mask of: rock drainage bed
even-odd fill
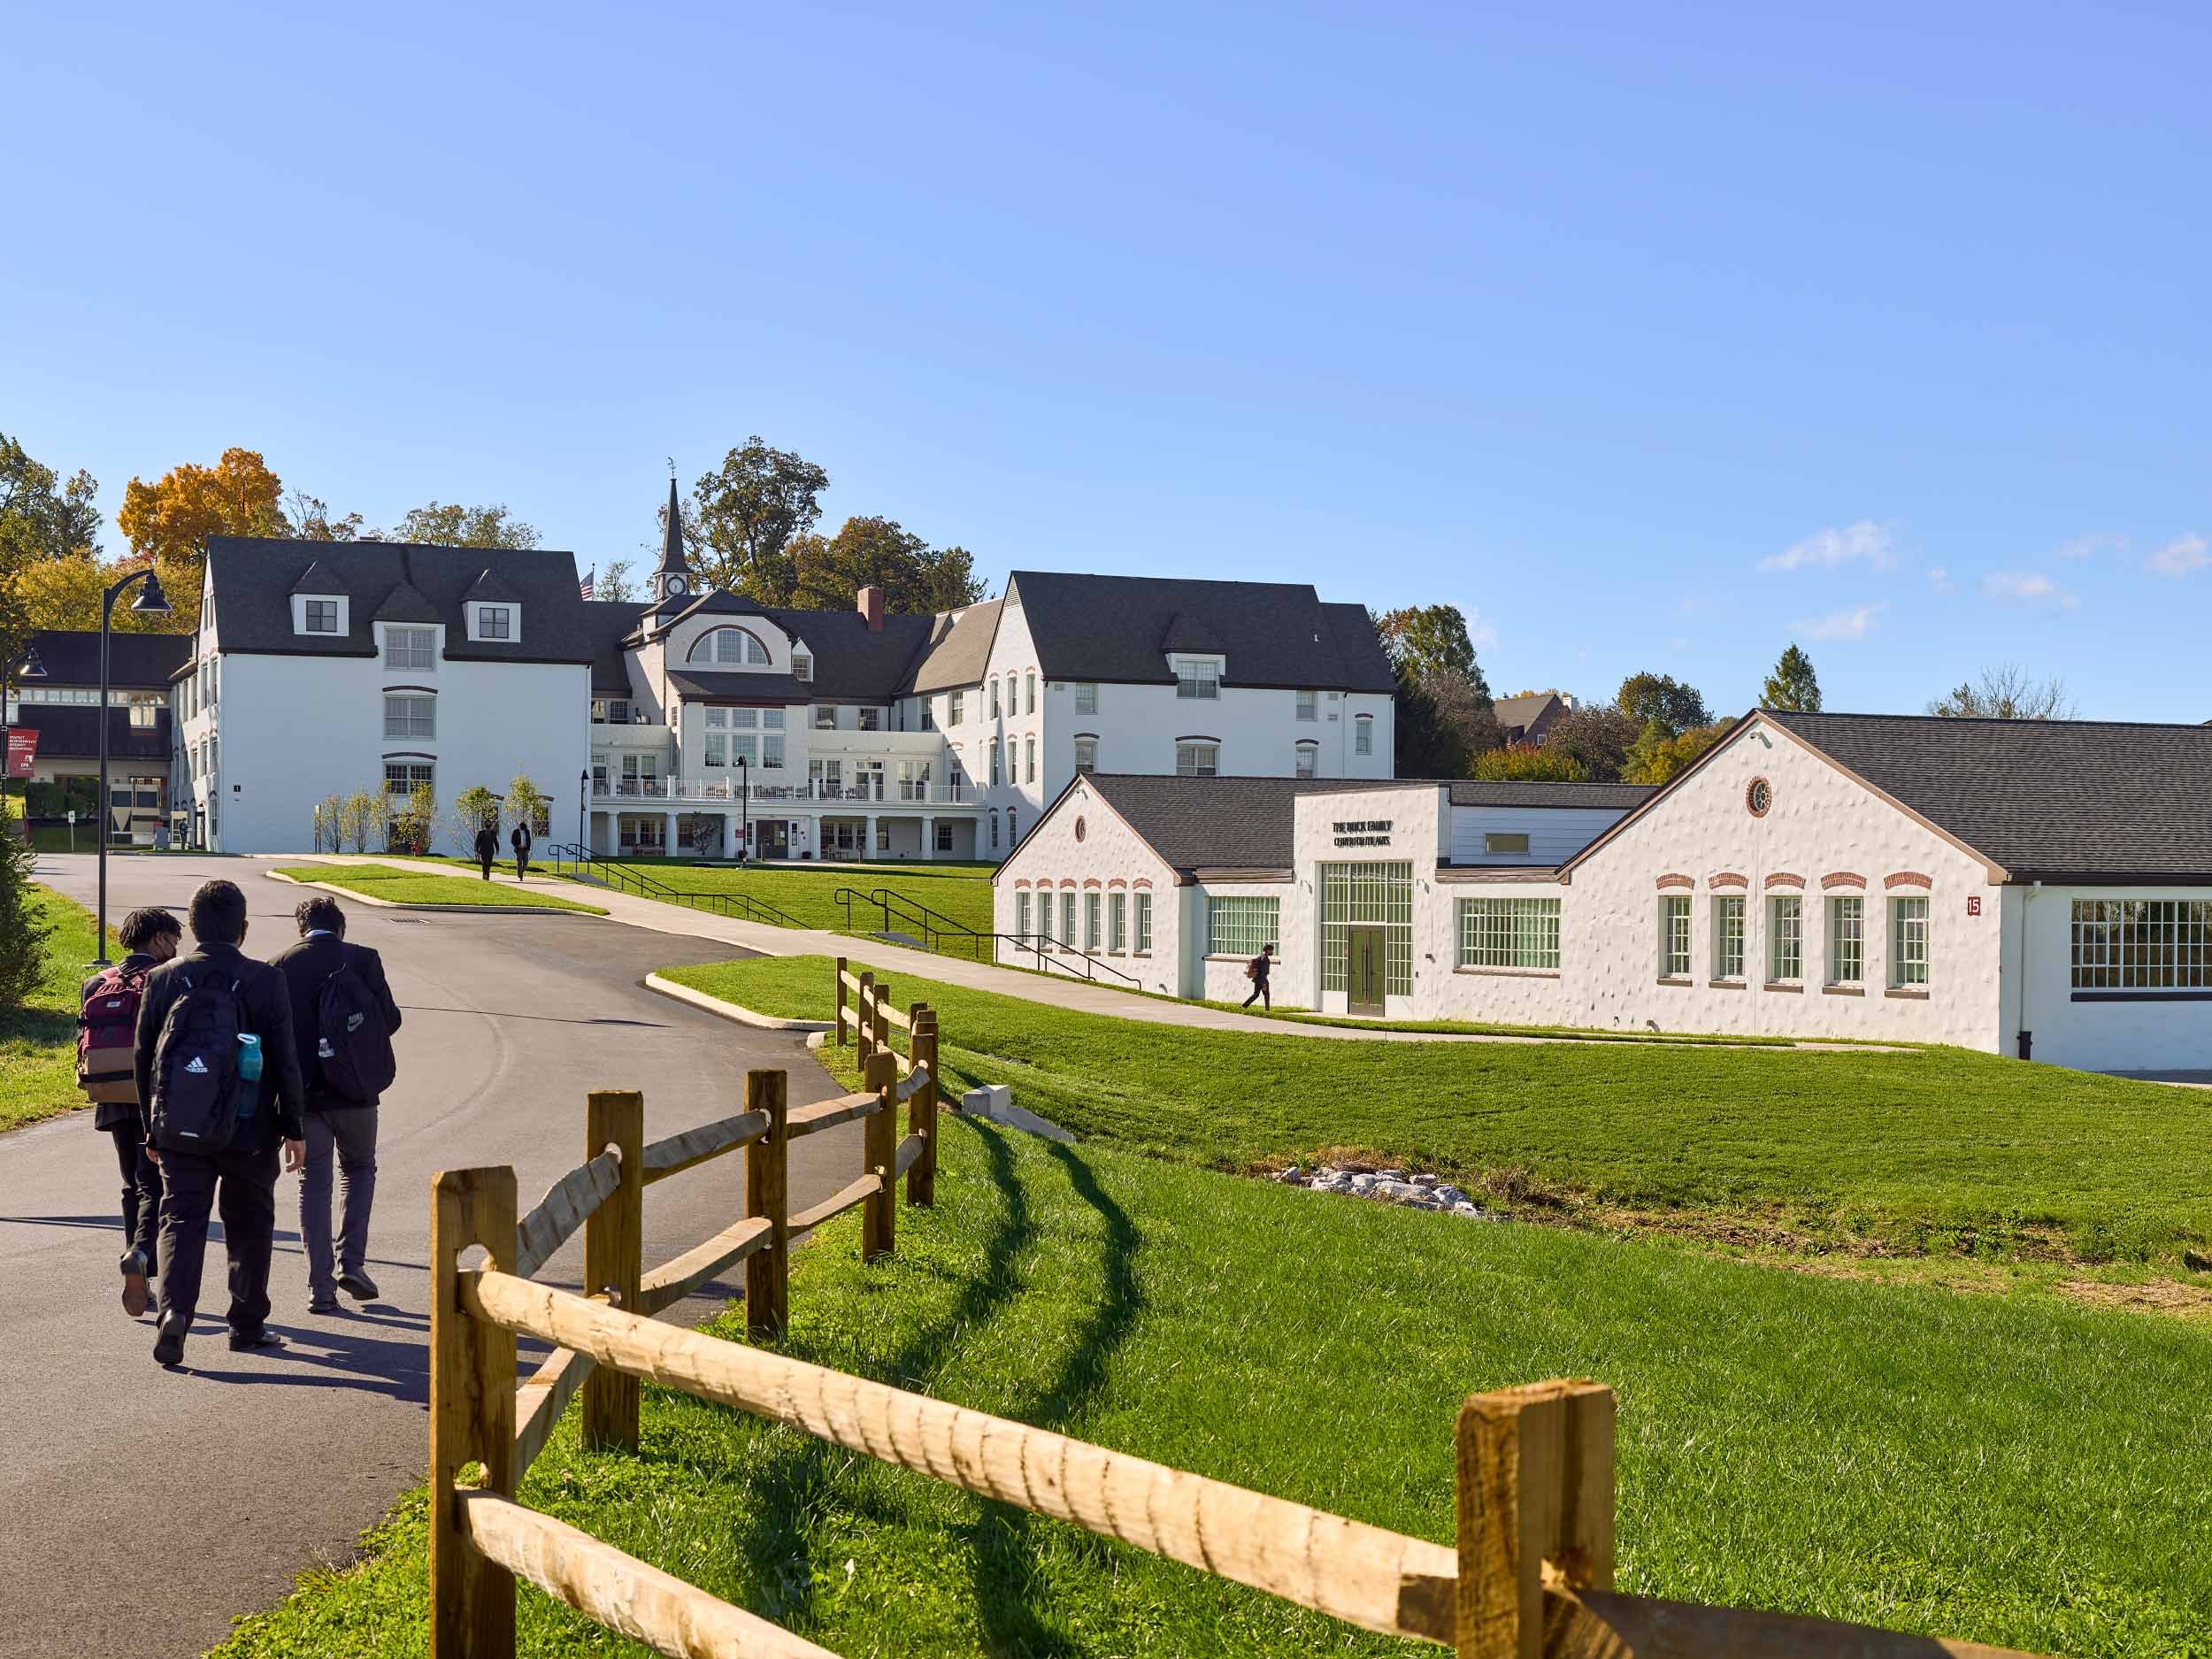
[[[1416,1209],[1457,1215],[1472,1219],[1497,1221],[1505,1218],[1479,1206],[1462,1189],[1436,1176],[1356,1164],[1330,1164],[1309,1171],[1296,1164],[1275,1173],[1269,1179],[1310,1191],[1340,1194]]]

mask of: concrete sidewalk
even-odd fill
[[[754,923],[634,895],[591,883],[547,875],[532,882],[586,891],[616,919],[630,926],[686,937],[718,940],[764,956],[847,956],[893,978],[924,978],[1056,1007],[1170,1026],[1333,1041],[1521,1044],[1620,1041],[1599,1037],[1421,1032],[1379,1026],[1338,1026],[1260,1018],[1200,1004],[1140,995],[1066,977],[1007,968],[826,930],[787,928]],[[1822,1052],[1888,1051],[1880,1044],[1779,1044],[1745,1045],[1768,1053],[1812,1048]],[[300,855],[284,862],[390,863],[372,855]],[[515,885],[511,868],[494,866],[492,881]],[[453,872],[472,880],[480,878],[456,866]]]

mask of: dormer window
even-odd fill
[[[508,641],[513,638],[511,608],[504,605],[481,605],[477,608],[478,639],[488,641]]]
[[[291,596],[292,618],[296,635],[335,638],[346,635],[349,627],[349,602],[342,595],[295,593]]]
[[[1173,664],[1177,678],[1177,694],[1179,698],[1211,700],[1218,697],[1220,665],[1218,657],[1175,657]]]
[[[335,599],[311,599],[304,601],[304,631],[312,634],[336,634],[339,630],[339,604]]]
[[[811,680],[811,660],[809,655],[795,651],[791,658],[791,670],[794,680],[804,682]]]
[[[766,646],[748,630],[734,626],[723,626],[707,630],[692,647],[686,658],[688,664],[718,666],[770,666],[772,658]]]

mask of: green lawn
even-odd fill
[[[940,1010],[949,1071],[962,1083],[1009,1082],[1017,1101],[1094,1141],[1218,1168],[1243,1170],[1350,1148],[1450,1175],[1527,1214],[1555,1205],[1630,1207],[1646,1223],[1799,1248],[2170,1264],[2184,1248],[2212,1240],[2212,1111],[2203,1094],[1939,1048],[1891,1053],[1673,1046],[1387,1042],[1182,1029],[1076,1012],[893,974],[897,1004],[926,999]],[[801,956],[671,968],[668,977],[767,1014],[825,1018],[833,1007],[828,959]]]
[[[504,909],[545,909],[606,915],[605,908],[563,897],[543,888],[485,882],[477,879],[426,873],[420,869],[374,864],[344,865],[312,864],[280,867],[276,872],[299,881],[324,884],[395,903],[426,906],[494,906]]]
[[[902,1212],[896,1259],[863,1269],[849,1217],[798,1256],[789,1352],[1441,1542],[1453,1537],[1453,1414],[1466,1392],[1555,1375],[1593,1374],[1619,1393],[1620,1587],[1682,1599],[1763,1606],[2073,1655],[2212,1656],[2212,1555],[2200,1548],[2212,1456],[2200,1411],[2212,1330],[2177,1320],[1786,1274],[1656,1245],[1427,1215],[1293,1191],[1099,1148],[1066,1148],[949,1120],[936,1210]],[[648,1386],[640,1455],[580,1453],[574,1409],[524,1485],[525,1500],[841,1654],[1123,1655],[1351,1654],[1417,1651],[746,1417]],[[419,1493],[370,1539],[364,1565],[310,1577],[290,1601],[245,1622],[222,1659],[425,1651],[424,1506]],[[520,1592],[522,1653],[642,1653],[530,1589]]]
[[[0,1132],[81,1107],[87,1103],[75,1084],[75,1041],[81,985],[96,952],[96,926],[90,911],[48,888],[35,885],[29,889],[34,913],[56,929],[45,941],[45,970],[39,987],[23,1007],[0,1011]]]
[[[656,859],[618,860],[680,891],[745,895],[788,913],[800,926],[847,932],[847,909],[832,899],[840,888],[863,895],[883,887],[979,933],[991,933],[994,925],[989,865],[882,863],[858,864],[774,864],[743,866],[726,864],[692,865]],[[872,933],[884,926],[882,911],[856,902],[850,908],[850,931],[856,934]],[[945,953],[970,957],[976,949],[973,940],[956,935],[941,945]],[[914,924],[900,919],[895,910],[890,929],[920,938]],[[988,941],[982,946],[983,960],[991,958]]]

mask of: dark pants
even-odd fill
[[[125,1254],[134,1249],[142,1252],[150,1273],[157,1247],[157,1228],[164,1185],[159,1167],[145,1156],[142,1125],[134,1119],[110,1130],[122,1180],[120,1204]]]
[[[1264,978],[1256,979],[1253,990],[1241,1006],[1248,1008],[1256,999],[1261,1001],[1268,1010],[1271,1012],[1271,996],[1268,979]]]
[[[515,856],[516,869],[518,881],[526,879],[529,855],[526,851],[518,851]]]
[[[372,1105],[312,1110],[304,1114],[304,1161],[299,1191],[300,1231],[308,1263],[310,1301],[326,1302],[336,1296],[335,1273],[360,1273],[365,1267],[370,1216],[375,1189],[378,1109]],[[340,1231],[334,1246],[331,1197],[334,1162],[341,1202]]]
[[[267,1290],[273,1249],[279,1152],[275,1145],[251,1150],[231,1148],[211,1156],[165,1150],[161,1161],[167,1191],[162,1206],[159,1247],[162,1318],[188,1329],[198,1304],[210,1209],[219,1209],[225,1232],[230,1302],[227,1317],[234,1333],[251,1335],[262,1330],[271,1308]]]
[[[480,855],[481,869],[481,879],[488,881],[490,874],[493,859],[492,855],[487,853]]]

